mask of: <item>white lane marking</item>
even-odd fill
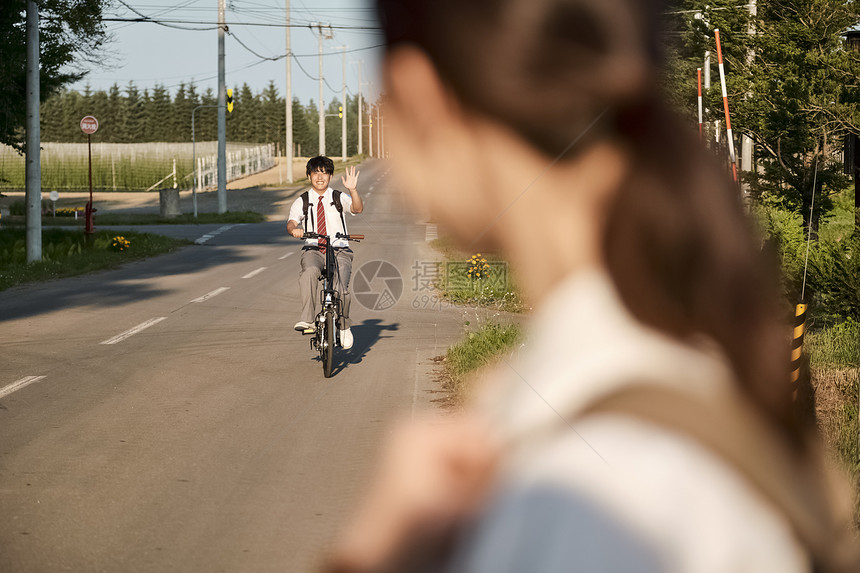
[[[124,340],[166,319],[168,317],[156,317],[138,325],[114,337],[99,343],[103,345],[110,345],[115,344]]]
[[[413,395],[411,413],[411,418],[413,422],[415,418],[417,400],[418,388],[418,374],[419,354],[419,350],[416,346],[415,358],[416,356],[415,365],[414,377],[413,386]]]
[[[220,287],[202,296],[192,300],[191,303],[198,303],[203,302],[216,296],[228,290],[231,287]]]
[[[293,252],[289,252],[284,255],[278,258],[280,259],[277,260],[283,260],[289,257],[294,254]]]
[[[372,191],[374,189],[374,185],[370,185],[368,188],[369,191]]]
[[[197,244],[202,244],[213,238],[217,235],[221,233],[231,229],[238,225],[234,224],[223,226],[215,230],[210,233],[205,234],[199,238],[194,241]]]
[[[438,230],[437,225],[433,224],[429,224],[426,226],[425,237],[425,242],[429,242],[438,239]]]
[[[268,267],[261,267],[247,274],[242,277],[243,279],[247,279],[251,278],[264,271]]]
[[[31,384],[39,381],[45,378],[47,376],[26,376],[0,389],[0,398],[12,393]]]

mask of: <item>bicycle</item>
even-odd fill
[[[319,280],[323,282],[320,296],[320,310],[314,318],[314,331],[306,330],[302,333],[312,335],[310,342],[311,349],[318,350],[322,364],[325,378],[332,376],[334,350],[336,346],[341,346],[339,331],[337,327],[338,320],[342,313],[341,293],[335,290],[335,279],[337,271],[337,260],[335,254],[335,249],[331,247],[330,237],[312,232],[305,232],[303,239],[324,239],[328,245],[325,252],[325,266]],[[345,239],[349,241],[359,242],[365,236],[360,234],[347,235],[337,232],[334,239]]]

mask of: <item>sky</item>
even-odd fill
[[[135,11],[152,19],[187,29],[179,29],[148,22],[105,22],[110,39],[102,65],[92,68],[84,79],[70,87],[81,92],[88,83],[92,90],[106,90],[115,83],[124,89],[131,80],[141,90],[160,83],[174,93],[181,82],[194,82],[200,93],[208,88],[217,89],[218,40],[217,35],[218,0],[150,0],[142,2],[132,0],[114,1],[104,14],[105,18],[137,18]],[[355,27],[378,28],[372,0],[290,0],[291,23],[302,27],[291,27],[291,48],[296,57],[292,63],[293,96],[305,103],[319,100],[319,48],[317,31],[308,25],[317,22],[333,25],[332,38],[323,40],[324,100],[329,103],[333,98],[340,99],[343,82],[342,45],[347,47],[346,79],[348,95],[357,95],[359,60],[363,60],[362,80],[364,97],[373,100],[378,96],[380,85],[378,70],[383,36],[379,29],[355,29]],[[263,59],[283,56],[286,52],[284,0],[226,0],[225,18],[230,34],[225,35],[225,63],[227,88],[241,87],[246,82],[256,94],[274,80],[280,96],[286,92],[286,61],[283,57],[274,61]]]

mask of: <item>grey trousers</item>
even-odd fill
[[[301,261],[301,269],[299,277],[300,292],[302,300],[302,311],[300,320],[311,323],[318,311],[322,281],[319,280],[325,265],[325,256],[315,248],[306,248],[302,250]],[[349,249],[335,249],[338,266],[339,275],[336,279],[336,285],[335,290],[340,293],[342,304],[342,314],[338,328],[342,330],[351,327],[350,312],[351,295],[349,287],[353,257],[353,252]]]

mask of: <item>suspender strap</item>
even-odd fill
[[[597,414],[621,414],[651,422],[694,439],[733,468],[791,524],[797,538],[810,552],[816,571],[843,572],[860,571],[856,542],[851,533],[851,494],[847,486],[835,472],[828,472],[828,465],[822,452],[811,446],[802,453],[796,451],[737,393],[728,391],[714,397],[700,398],[690,393],[665,387],[642,385],[620,390],[595,402],[582,413],[581,417]]]
[[[309,192],[305,191],[301,196],[303,204],[303,209],[304,219],[303,221],[305,234],[308,232],[309,204]]]
[[[337,190],[333,190],[332,199],[332,203],[336,208],[340,215],[343,230],[346,235],[348,233],[343,212],[343,208],[341,200],[341,191]],[[309,217],[312,216],[312,210],[309,209],[310,202],[308,190],[300,195],[303,203],[304,225],[304,231],[308,232],[308,225]]]
[[[343,213],[343,208],[341,200],[341,191],[337,190],[333,190],[332,202],[336,208],[339,213],[342,222],[342,226],[344,234],[348,234],[347,228],[345,223],[345,219]]]

